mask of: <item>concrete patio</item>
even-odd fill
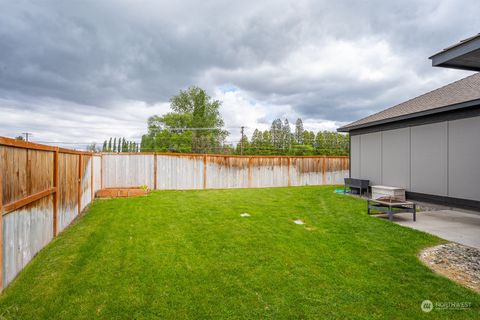
[[[480,249],[480,214],[476,213],[447,209],[442,210],[426,211],[417,212],[417,222],[413,221],[411,213],[400,213],[395,215],[393,221],[398,224],[432,234],[444,239]]]

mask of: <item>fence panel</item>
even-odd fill
[[[81,190],[80,188],[81,196],[81,203],[80,212],[93,200],[92,189],[93,178],[92,173],[92,156],[86,155],[82,156],[81,181]]]
[[[0,270],[1,283],[5,286],[16,276],[41,248],[45,246],[53,237],[53,194],[53,152],[23,149],[9,146],[0,146],[0,172],[2,176],[1,197],[2,215],[0,247],[0,255],[2,255]],[[39,199],[33,202],[28,199]]]
[[[206,188],[248,188],[248,172],[249,158],[245,157],[217,156],[206,156]]]
[[[157,155],[156,166],[157,166],[156,173],[156,189],[175,189],[179,190],[181,189],[185,190],[192,189],[203,189],[204,180],[204,156],[201,155],[183,156]]]
[[[53,153],[46,151],[22,149],[8,146],[0,146],[0,153],[1,157],[0,166],[0,171],[3,175],[3,204],[11,203],[22,199],[31,195],[53,187]]]
[[[53,207],[52,194],[39,200],[7,214],[3,216],[3,261],[3,282],[5,288],[37,253],[53,239],[53,214],[52,216]]]
[[[103,187],[101,186],[102,176],[101,178],[102,171],[102,167],[101,169],[102,163],[102,157],[99,155],[94,155],[93,158],[93,190],[94,194]]]
[[[58,231],[60,232],[72,222],[79,213],[78,207],[79,181],[78,183],[79,175],[79,155],[60,153],[59,156],[59,184],[58,188],[59,190],[58,197],[59,195],[58,220]]]
[[[113,187],[136,187],[144,185],[152,189],[154,188],[154,154],[104,154],[102,164],[103,186],[104,188]]]
[[[252,158],[251,171],[251,187],[272,187],[289,186],[289,159],[285,157],[256,157]]]

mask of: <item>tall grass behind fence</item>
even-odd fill
[[[331,184],[342,183],[344,177],[348,176],[348,157],[325,157],[321,156],[303,157],[275,156],[230,156],[218,155],[138,153],[130,154],[96,154],[31,143],[0,137],[0,291],[8,285],[36,254],[70,224],[94,198],[95,191],[109,187],[136,187],[144,185],[152,189],[181,189],[238,188],[271,187]]]

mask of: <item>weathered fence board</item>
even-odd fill
[[[82,166],[80,178],[81,180],[81,201],[80,212],[93,200],[92,195],[92,165],[91,160],[92,162],[92,156],[87,156],[83,155],[82,158]]]
[[[94,195],[98,190],[102,189],[101,183],[102,179],[101,175],[102,171],[102,157],[99,155],[94,155],[93,158],[93,189]]]
[[[79,185],[78,181],[79,163],[79,156],[74,154],[67,154],[61,153],[59,156],[59,188],[58,194],[59,198],[58,217],[58,232],[60,232],[72,222],[78,214],[78,201]]]
[[[153,190],[154,184],[154,154],[105,154],[101,157],[103,158],[102,168],[103,186],[104,188],[113,187],[136,187],[145,185]]]
[[[104,187],[121,187],[146,185],[150,188],[185,190],[189,189],[271,187],[334,184],[343,184],[343,178],[348,176],[348,157],[324,157],[320,156],[304,157],[247,156],[213,155],[153,154],[129,155],[121,154],[104,154],[102,167]]]
[[[204,156],[201,155],[197,156],[188,156],[178,157],[167,155],[157,155],[156,185],[157,189],[203,189],[204,161]]]
[[[0,137],[0,275],[0,290],[8,285],[33,257],[61,231],[66,227],[77,217],[79,212],[92,201],[94,178],[99,181],[92,169],[92,154],[83,152],[36,144]]]
[[[3,282],[4,286],[8,285],[15,277],[40,250],[52,240],[53,236],[53,214],[52,216],[53,206],[52,195],[51,195],[3,216],[4,258],[4,267]]]

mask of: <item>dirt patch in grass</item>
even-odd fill
[[[419,257],[425,264],[438,273],[443,275],[460,284],[480,293],[480,250],[455,243],[449,243],[425,249],[425,250],[420,253]]]

